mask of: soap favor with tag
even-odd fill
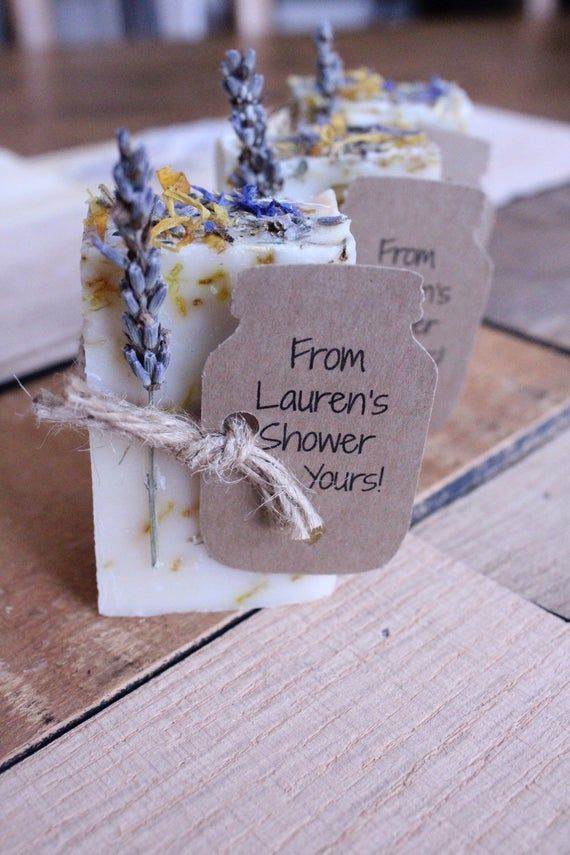
[[[371,179],[355,181],[350,187],[344,209],[350,218],[357,245],[357,258],[360,263],[412,270],[424,276],[424,317],[414,325],[414,335],[430,353],[438,366],[439,377],[430,429],[439,430],[451,418],[462,388],[476,334],[481,321],[491,282],[492,264],[483,244],[489,212],[485,195],[478,189],[456,184],[408,179]]]
[[[202,371],[208,354],[234,331],[237,321],[231,312],[232,293],[240,273],[258,267],[325,265],[327,269],[354,264],[355,251],[348,218],[339,213],[333,192],[299,203],[264,197],[248,189],[229,199],[193,186],[184,174],[165,168],[157,171],[162,192],[149,209],[147,230],[128,229],[129,197],[115,201],[108,192],[91,200],[82,247],[83,343],[86,382],[93,395],[113,395],[141,408],[143,415],[152,393],[152,405],[162,412],[200,417]],[[207,554],[199,529],[200,478],[158,445],[151,458],[151,437],[143,444],[93,428],[90,433],[99,611],[110,616],[141,616],[180,611],[218,611],[306,602],[332,593],[335,575],[306,576],[300,566],[293,575],[286,572],[269,577],[223,565]],[[128,176],[136,194],[150,194],[142,151],[122,140],[122,151],[116,170]],[[125,240],[132,244],[130,263]]]
[[[417,273],[371,266],[303,265],[252,270],[239,276],[231,309],[239,321],[238,329],[209,356],[204,371],[202,393],[202,423],[207,430],[221,430],[229,415],[240,413],[256,428],[259,445],[283,463],[307,492],[324,523],[320,536],[309,542],[291,542],[287,535],[274,529],[249,482],[223,483],[208,477],[201,487],[200,525],[208,553],[222,563],[267,574],[286,572],[311,574],[356,573],[380,567],[395,554],[408,528],[431,412],[437,376],[436,364],[412,334],[412,325],[420,320],[422,309],[421,277]]]

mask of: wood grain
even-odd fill
[[[231,615],[190,615],[142,620],[108,620],[97,615],[92,531],[90,478],[87,446],[80,434],[51,433],[35,428],[28,399],[21,390],[15,389],[0,396],[0,433],[5,439],[0,461],[0,521],[0,586],[2,590],[1,629],[3,644],[0,695],[4,723],[0,759],[5,761],[121,692],[132,683],[192,648],[198,640],[226,625]],[[529,429],[552,415],[570,395],[570,375],[567,357],[493,330],[481,330],[463,397],[456,415],[446,429],[429,440],[421,480],[423,498],[445,480],[444,502],[453,493],[453,477],[506,443],[511,434]],[[55,390],[60,378],[53,376],[28,384],[33,395],[43,386]]]
[[[546,418],[570,398],[570,360],[565,356],[493,329],[482,327],[478,334],[464,389],[453,417],[443,430],[428,439],[420,480],[420,492],[457,475],[464,467],[472,465],[478,458],[485,458],[492,450],[509,443],[509,438],[529,429],[533,422]]]
[[[1,592],[0,629],[3,651],[0,663],[0,716],[2,720],[1,760],[41,738],[142,677],[228,622],[228,615],[186,615],[144,620],[126,619],[117,622],[102,618],[97,613],[88,445],[80,434],[37,430],[31,417],[29,401],[20,389],[1,396],[0,433],[3,437],[3,451],[0,461],[0,513],[2,532],[0,539]],[[43,386],[54,386],[54,378],[29,385],[32,392]]]
[[[485,315],[487,319],[506,328],[516,330],[536,339],[570,350],[570,244],[568,240],[568,223],[570,219],[570,185],[517,201],[498,211],[491,246],[491,253],[495,263],[495,277]]]
[[[416,533],[454,557],[468,562],[471,568],[484,573],[524,597],[566,618],[570,618],[570,581],[568,569],[570,552],[570,528],[568,524],[568,513],[570,506],[570,484],[567,465],[570,460],[570,430],[566,432],[479,489],[432,516],[417,527]]]
[[[425,541],[409,536],[400,554],[384,570],[347,579],[334,599],[277,613],[262,612],[2,776],[0,797],[5,808],[3,851],[100,851],[104,846],[127,851],[267,853],[328,852],[459,853],[566,852],[570,830],[564,753],[570,746],[564,719],[568,702],[569,628],[561,621],[430,547]]]

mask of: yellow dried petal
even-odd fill
[[[95,198],[90,198],[89,203],[88,214],[84,222],[85,227],[94,226],[100,239],[103,240],[105,236],[109,214],[109,208],[105,205]]]
[[[381,94],[384,78],[379,74],[363,67],[347,72],[346,76],[351,79],[349,83],[340,88],[339,92],[342,97],[348,100],[357,101],[375,97]]]
[[[166,217],[154,225],[151,230],[151,239],[155,239],[165,232],[170,230],[181,223],[183,217]]]
[[[205,237],[205,242],[210,248],[218,253],[220,253],[225,250],[228,244],[227,244],[226,240],[219,235],[215,234],[210,234]]]
[[[225,226],[229,224],[229,214],[227,209],[223,206],[216,203],[212,203],[213,214],[215,220],[218,225]]]
[[[156,173],[160,184],[163,190],[174,189],[187,193],[190,189],[190,184],[183,172],[175,170],[167,166],[158,169]]]
[[[162,193],[166,204],[170,200],[172,203],[176,201],[188,206],[193,207],[198,213],[202,221],[210,219],[211,213],[206,206],[195,197],[179,190],[175,188],[169,188]]]

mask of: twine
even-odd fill
[[[323,522],[294,476],[283,464],[257,444],[257,436],[242,416],[228,418],[223,432],[205,431],[201,424],[186,414],[171,414],[152,405],[138,406],[116,396],[92,391],[80,375],[73,373],[68,377],[61,398],[44,391],[34,400],[34,410],[38,420],[80,428],[94,428],[143,443],[173,456],[194,473],[202,473],[213,476],[227,484],[245,479],[256,489],[273,525],[289,534],[292,540],[313,543],[324,533]]]

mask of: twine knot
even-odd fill
[[[275,527],[286,531],[293,540],[314,543],[324,532],[323,521],[312,505],[295,476],[276,458],[260,447],[256,435],[244,417],[239,414],[227,418],[223,431],[206,431],[201,424],[186,414],[174,414],[161,410],[154,405],[138,406],[111,394],[98,392],[89,388],[83,377],[75,372],[68,376],[61,398],[44,391],[34,400],[34,410],[38,420],[79,428],[97,429],[121,435],[172,455],[194,473],[205,473],[227,483],[246,479],[257,491],[261,498],[261,503]]]
[[[197,451],[194,437],[190,437],[188,444],[184,446],[176,456],[182,463],[192,469],[214,473],[220,480],[227,481],[231,480],[232,473],[237,469],[241,469],[254,452],[256,445],[255,435],[244,417],[240,413],[226,419],[223,432],[202,432],[202,443]]]

